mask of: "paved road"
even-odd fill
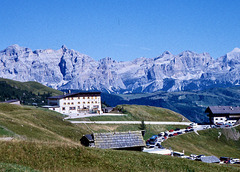
[[[141,124],[141,121],[70,121],[70,122],[76,124],[81,123],[85,123],[92,124],[90,123],[99,124]],[[145,124],[160,125],[189,125],[192,123],[190,122],[165,122],[149,121],[144,121]]]

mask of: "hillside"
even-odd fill
[[[73,143],[78,142],[80,135],[85,133],[84,129],[78,127],[66,121],[63,121],[63,117],[59,114],[55,112],[39,108],[23,106],[12,105],[8,104],[0,104],[0,126],[2,129],[3,136],[5,130],[6,136],[10,135],[17,139],[23,140],[40,141],[56,141],[60,142]]]
[[[12,99],[16,99],[21,100],[21,102],[25,104],[29,104],[36,103],[40,105],[42,104],[46,104],[42,101],[46,101],[46,98],[50,96],[62,95],[62,92],[45,86],[39,83],[31,81],[27,82],[22,82],[6,79],[0,78],[0,101],[3,101]]]
[[[12,105],[8,104],[0,104],[0,132],[3,137],[10,136],[15,138],[11,141],[0,141],[0,169],[6,171],[16,169],[19,171],[33,171],[33,169],[43,171],[209,171],[238,171],[239,168],[231,166],[220,166],[216,164],[208,164],[182,159],[174,158],[166,156],[154,155],[140,152],[112,150],[103,150],[91,148],[86,148],[80,145],[79,140],[83,134],[91,133],[88,128],[89,126],[94,132],[113,131],[121,131],[136,130],[139,125],[100,125],[92,124],[87,127],[86,125],[73,125],[67,121],[63,121],[61,115],[52,111],[34,107]],[[160,130],[164,130],[171,126],[155,126],[150,129],[156,133]]]
[[[88,118],[93,121],[98,120],[109,121],[107,120],[114,121],[143,121],[141,120],[148,121],[173,121],[180,122],[185,121],[183,122],[188,122],[189,120],[183,116],[182,115],[170,110],[158,107],[151,106],[137,105],[119,105],[115,107],[113,113],[120,113],[127,114],[124,116],[106,116],[92,117]]]
[[[189,155],[192,154],[197,154],[214,155],[218,157],[222,156],[239,158],[240,152],[240,139],[236,140],[231,139],[229,136],[229,132],[232,133],[234,129],[207,129],[209,130],[199,131],[199,136],[195,133],[188,133],[183,135],[168,139],[167,141],[163,142],[163,146],[167,147],[171,147],[174,150],[182,152],[184,150],[185,154]],[[238,132],[240,131],[240,127],[239,125],[236,129],[237,133]],[[218,139],[219,133],[220,131],[222,135]],[[225,131],[228,130],[228,132]]]
[[[185,159],[175,158],[168,156],[155,155],[139,152],[130,151],[108,150],[93,149],[77,146],[62,145],[31,142],[2,142],[0,145],[0,161],[6,164],[10,163],[19,164],[39,170],[44,171],[137,171],[194,171],[209,171],[213,172],[226,171],[236,172],[240,169],[234,166],[230,166],[215,164],[207,164],[195,161]]]
[[[240,106],[239,100],[240,98],[240,86],[224,88],[214,88],[203,91],[192,91],[170,92],[164,92],[164,91],[152,93],[140,94],[122,94],[116,95],[106,94],[102,93],[102,101],[104,101],[111,106],[115,106],[119,104],[128,104],[147,105],[161,107],[166,108],[181,114],[187,118],[192,121],[201,122],[207,122],[208,118],[204,112],[208,106]]]

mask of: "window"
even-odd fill
[[[65,110],[65,107],[62,107],[62,110]]]
[[[66,102],[64,102],[64,105],[66,105]]]
[[[90,104],[90,102],[86,102],[89,104]]]
[[[215,118],[215,120],[218,120],[218,118]]]
[[[85,99],[85,97],[82,98]]]
[[[80,102],[77,103],[80,104]]]
[[[223,118],[220,118],[220,120],[223,120]]]
[[[82,103],[85,104],[85,102]]]
[[[70,110],[75,110],[77,108],[73,107],[69,107]]]
[[[97,103],[97,101],[94,102]]]
[[[70,105],[69,101],[68,104],[69,105]]]
[[[80,97],[77,98],[80,99]]]
[[[73,100],[73,97],[71,97],[71,100]]]
[[[71,102],[72,105],[75,103]]]

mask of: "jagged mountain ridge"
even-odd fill
[[[32,51],[31,49],[22,47],[18,45],[13,45],[8,47],[4,50],[0,51],[0,76],[4,78],[12,79],[20,81],[36,81],[48,86],[59,89],[99,90],[104,91],[118,93],[153,92],[161,90],[168,91],[195,90],[200,90],[211,87],[220,86],[230,86],[239,84],[240,58],[240,49],[236,48],[232,51],[217,59],[213,59],[208,53],[204,53],[198,54],[191,51],[185,51],[177,55],[173,55],[169,51],[165,51],[162,55],[154,58],[138,58],[132,61],[120,62],[114,60],[108,57],[97,61],[88,56],[63,46],[58,50],[49,49]]]

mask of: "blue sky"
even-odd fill
[[[229,1],[225,0],[0,0],[0,51],[10,45],[15,44],[33,49],[60,49],[63,44],[70,48],[90,56],[96,60],[106,57],[110,57],[118,61],[125,61],[134,59],[140,57],[146,57],[150,58],[158,56],[167,50],[174,54],[178,54],[186,50],[190,50],[198,53],[209,52],[212,57],[216,58],[222,56],[236,47],[240,47],[240,14],[239,10],[240,4],[240,0],[233,0]]]

